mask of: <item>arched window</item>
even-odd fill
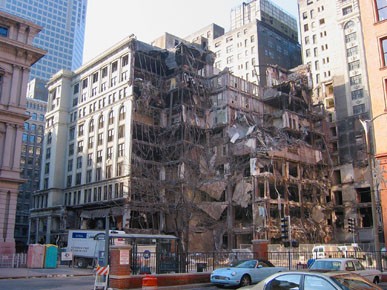
[[[109,113],[108,121],[109,125],[113,124],[114,122],[114,113],[112,109]]]
[[[119,120],[124,120],[125,118],[125,108],[126,107],[122,106],[119,111]]]
[[[91,119],[89,123],[89,132],[93,132],[94,130],[94,119]]]
[[[99,129],[103,128],[104,124],[104,118],[102,114],[99,118],[98,123],[98,127]]]
[[[348,29],[353,28],[355,24],[353,21],[349,21],[345,24],[344,28],[345,30]]]

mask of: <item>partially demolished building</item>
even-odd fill
[[[45,153],[50,147],[50,154],[43,157],[41,190],[34,195],[34,207],[31,212],[31,238],[37,240],[44,236],[47,243],[63,237],[70,228],[105,228],[105,221],[109,220],[109,227],[121,229],[133,233],[165,233],[177,235],[185,251],[208,251],[236,248],[255,239],[267,239],[273,243],[280,242],[280,216],[292,215],[292,237],[300,242],[326,242],[332,238],[332,211],[330,199],[330,159],[328,143],[329,129],[323,107],[312,105],[310,94],[311,88],[308,67],[300,67],[291,72],[285,72],[277,67],[269,67],[267,74],[272,88],[264,88],[234,76],[227,70],[214,72],[214,53],[193,45],[180,43],[172,50],[159,49],[129,37],[75,72],[59,72],[49,82],[49,111],[47,115]]]

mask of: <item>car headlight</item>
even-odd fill
[[[233,276],[235,276],[237,274],[234,270],[231,274]]]

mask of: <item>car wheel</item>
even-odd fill
[[[240,281],[240,285],[241,287],[251,285],[251,279],[249,275],[245,274],[246,275],[243,275]]]
[[[374,285],[375,284],[379,284],[379,277],[375,277],[373,280]]]
[[[78,258],[76,265],[77,263],[78,268],[87,268],[88,265],[86,260],[82,258],[80,258],[79,260]]]

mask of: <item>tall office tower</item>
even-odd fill
[[[386,35],[387,27],[387,6],[386,1],[359,0],[359,4],[361,12],[361,21],[363,29],[364,46],[366,54],[368,75],[373,76],[368,79],[372,113],[366,128],[369,132],[369,142],[374,146],[370,146],[371,152],[376,160],[375,165],[376,167],[374,172],[376,172],[375,185],[376,196],[380,199],[381,204],[376,199],[376,208],[378,213],[381,206],[382,218],[379,218],[379,225],[384,233],[384,241],[387,241],[387,203],[386,184],[383,180],[387,180],[386,172],[387,142],[386,144],[387,136],[387,114],[387,50],[387,39]]]
[[[26,182],[20,185],[17,206],[15,224],[15,234],[16,250],[21,252],[25,251],[28,243],[29,219],[29,212],[31,204],[32,193],[39,189],[40,164],[45,122],[45,115],[47,107],[47,90],[43,81],[35,79],[28,83],[27,88],[27,114],[30,118],[24,122],[24,131],[22,137],[21,166],[20,164],[21,176]],[[48,150],[47,154],[51,154]]]
[[[335,209],[331,222],[335,224],[335,231],[338,242],[350,242],[354,239],[358,242],[370,242],[372,238],[372,211],[370,190],[371,184],[367,173],[367,148],[361,123],[359,119],[369,117],[370,109],[370,94],[366,64],[366,57],[364,49],[362,26],[360,19],[360,12],[358,0],[339,1],[325,0],[316,1],[310,0],[298,0],[303,61],[310,66],[313,78],[314,98],[314,103],[322,103],[330,113],[333,124],[331,131],[331,149],[335,152],[332,156],[332,163],[334,167],[333,184],[330,197],[334,203]],[[356,236],[348,232],[348,218],[355,218],[356,224]]]
[[[33,44],[48,51],[47,55],[38,62],[31,68],[30,79],[38,78],[47,81],[53,74],[62,69],[69,69],[73,70],[77,68],[82,64],[87,4],[87,0],[66,0],[62,1],[56,0],[35,1],[23,0],[2,0],[0,3],[0,10],[28,19],[43,27],[42,32],[34,40]]]
[[[296,18],[268,0],[250,0],[231,10],[231,30],[225,33],[223,28],[217,25],[213,24],[203,28],[196,32],[184,38],[186,41],[197,43],[215,52],[216,56],[215,67],[221,70],[227,67],[234,75],[239,76],[246,80],[266,86],[271,86],[266,81],[266,69],[268,65],[271,65],[286,69],[291,69],[301,64],[301,50],[298,40],[298,31]],[[165,48],[169,48],[180,40],[177,37],[176,41],[164,41]],[[152,44],[160,46],[160,41],[157,40]]]
[[[0,11],[0,124],[0,232],[0,253],[11,253],[15,251],[15,246],[14,233],[16,205],[19,185],[26,181],[20,177],[20,161],[23,129],[24,121],[28,119],[26,113],[26,90],[30,66],[44,56],[45,51],[32,45],[33,38],[41,31],[41,27],[29,21],[4,12]]]

